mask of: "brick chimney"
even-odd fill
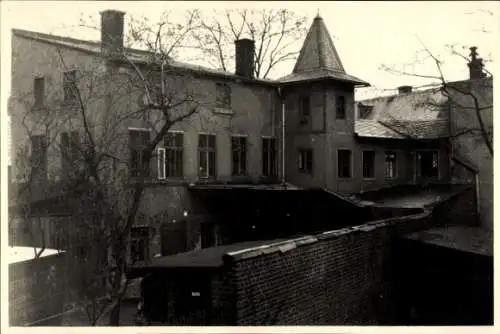
[[[241,39],[236,41],[235,42],[235,57],[236,63],[235,74],[241,76],[249,78],[254,78],[254,64],[255,44],[253,40],[249,39]]]
[[[470,61],[468,64],[470,76],[470,79],[477,79],[485,77],[486,75],[483,70],[484,64],[483,65],[483,60],[482,58],[478,58],[477,47],[474,46],[470,48]]]
[[[119,55],[123,53],[123,41],[124,21],[124,17],[125,13],[121,11],[113,10],[106,10],[101,12],[101,51],[106,55],[110,55],[114,56]]]
[[[410,86],[404,85],[406,86],[402,86],[398,87],[398,94],[408,94],[412,92],[412,86]]]

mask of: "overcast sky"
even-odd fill
[[[369,82],[375,87],[381,89],[392,89],[401,85],[419,86],[429,81],[416,78],[394,75],[380,69],[381,64],[400,66],[407,63],[415,63],[416,52],[422,49],[422,42],[444,61],[445,76],[449,80],[467,79],[468,70],[463,60],[456,56],[450,56],[444,45],[457,43],[462,46],[477,46],[481,57],[495,59],[495,46],[498,42],[500,2],[474,1],[452,1],[360,2],[266,2],[238,2],[234,1],[220,2],[164,1],[153,2],[143,1],[111,2],[59,1],[55,2],[43,1],[1,1],[2,105],[5,105],[10,86],[10,29],[15,28],[96,40],[100,37],[99,32],[77,27],[81,17],[99,17],[99,11],[106,9],[119,9],[134,17],[148,16],[152,22],[157,19],[162,11],[171,10],[174,14],[192,8],[198,8],[207,13],[215,8],[287,8],[309,18],[308,27],[318,11],[326,23],[347,72]],[[436,66],[428,60],[405,69],[424,74],[436,74]],[[372,89],[357,93],[356,99],[369,97],[379,93]],[[290,63],[279,68],[278,76],[289,74],[294,66]]]

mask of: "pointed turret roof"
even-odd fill
[[[368,83],[360,79],[346,73],[342,63],[323,19],[317,14],[308,32],[302,47],[298,58],[292,73],[280,79],[283,83],[291,82],[326,79],[330,79],[343,81],[358,85],[369,85]]]

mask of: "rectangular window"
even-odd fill
[[[71,172],[74,168],[75,164],[79,157],[79,133],[76,131],[69,132],[61,132],[61,146],[60,150],[61,154],[61,166],[64,173]]]
[[[363,151],[363,158],[362,156],[363,164],[363,178],[365,178],[370,179],[375,177],[375,170],[374,172],[375,166],[375,151]]]
[[[70,71],[64,72],[63,77],[63,85],[64,101],[75,101],[77,97],[76,86],[76,70],[72,70]]]
[[[199,151],[199,176],[202,178],[211,178],[215,177],[216,171],[216,144],[215,146],[216,139],[216,135],[206,134],[200,134],[199,137],[198,149]]]
[[[164,137],[165,155],[165,177],[170,178],[183,177],[183,132],[170,132]]]
[[[35,106],[43,106],[45,101],[45,92],[44,77],[38,77],[34,79],[34,102]]]
[[[246,158],[247,146],[247,138],[242,136],[234,136],[231,138],[232,156],[232,175],[237,176],[246,175],[246,162],[247,156]]]
[[[343,96],[337,96],[336,103],[336,118],[339,119],[344,119],[346,118],[345,101],[345,97]]]
[[[417,153],[417,161],[418,165],[417,166],[418,176],[422,177],[431,178],[437,178],[439,174],[439,158],[438,151],[422,151]]]
[[[130,175],[133,177],[149,177],[149,164],[150,158],[148,154],[148,147],[150,139],[150,131],[143,129],[145,130],[129,130],[130,163]]]
[[[309,124],[311,115],[310,110],[310,97],[308,96],[303,96],[299,98],[299,120],[301,125],[305,125]]]
[[[47,179],[47,170],[48,166],[47,155],[47,141],[46,136],[42,135],[35,135],[31,137],[31,161],[32,179],[35,181],[43,181]]]
[[[165,148],[159,148],[157,149],[158,163],[158,171],[157,175],[158,179],[165,179],[165,169],[166,165],[165,160]]]
[[[385,175],[387,179],[395,179],[397,176],[397,166],[396,153],[391,151],[387,151],[386,153],[385,151]]]
[[[338,177],[341,178],[351,178],[352,176],[352,172],[351,163],[352,153],[350,150],[342,149],[338,151]]]
[[[272,176],[276,176],[276,168],[277,170],[276,161],[277,163],[276,156],[276,138],[262,138],[262,172],[263,176],[271,177]]]
[[[300,172],[305,173],[311,174],[313,170],[313,150],[311,149],[299,149],[298,160],[298,168]]]
[[[231,109],[231,87],[229,84],[225,83],[217,83],[216,86],[216,106],[219,108],[227,109]]]

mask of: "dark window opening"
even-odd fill
[[[130,152],[130,170],[131,176],[136,177],[148,177],[150,172],[150,157],[148,154],[148,147],[150,139],[150,132],[147,130],[129,130]]]
[[[352,176],[351,165],[351,158],[352,154],[350,150],[346,150],[344,149],[342,150],[338,150],[338,177],[341,178],[349,178]]]
[[[229,84],[225,83],[217,83],[216,86],[216,106],[219,108],[227,109],[231,109],[231,87]]]
[[[438,153],[437,151],[422,151],[417,153],[417,166],[419,171],[418,176],[429,178],[437,178],[439,174],[439,170]]]
[[[313,150],[311,149],[299,149],[298,158],[298,168],[300,172],[305,173],[311,174],[313,170]]]
[[[276,155],[276,138],[262,138],[262,172],[263,176],[268,176],[268,177],[277,175],[277,170],[276,162],[277,164]]]
[[[395,152],[387,151],[389,152],[385,152],[385,175],[387,179],[393,179],[397,177],[397,165],[396,154]]]
[[[311,115],[310,104],[310,97],[308,96],[303,96],[299,98],[299,117],[300,125],[305,125],[309,124]]]
[[[245,175],[246,173],[246,163],[247,141],[247,137],[236,136],[238,137],[232,137],[231,144],[232,142],[232,176]]]
[[[345,119],[346,117],[346,110],[345,97],[343,96],[337,96],[336,103],[336,118],[339,119]]]
[[[375,151],[363,151],[363,178],[374,178],[375,176]]]
[[[216,136],[209,134],[200,134],[199,137],[198,149],[199,151],[199,176],[202,178],[211,178],[215,177],[216,171]]]
[[[43,106],[45,101],[45,84],[44,77],[39,77],[34,79],[34,100],[35,106]]]

